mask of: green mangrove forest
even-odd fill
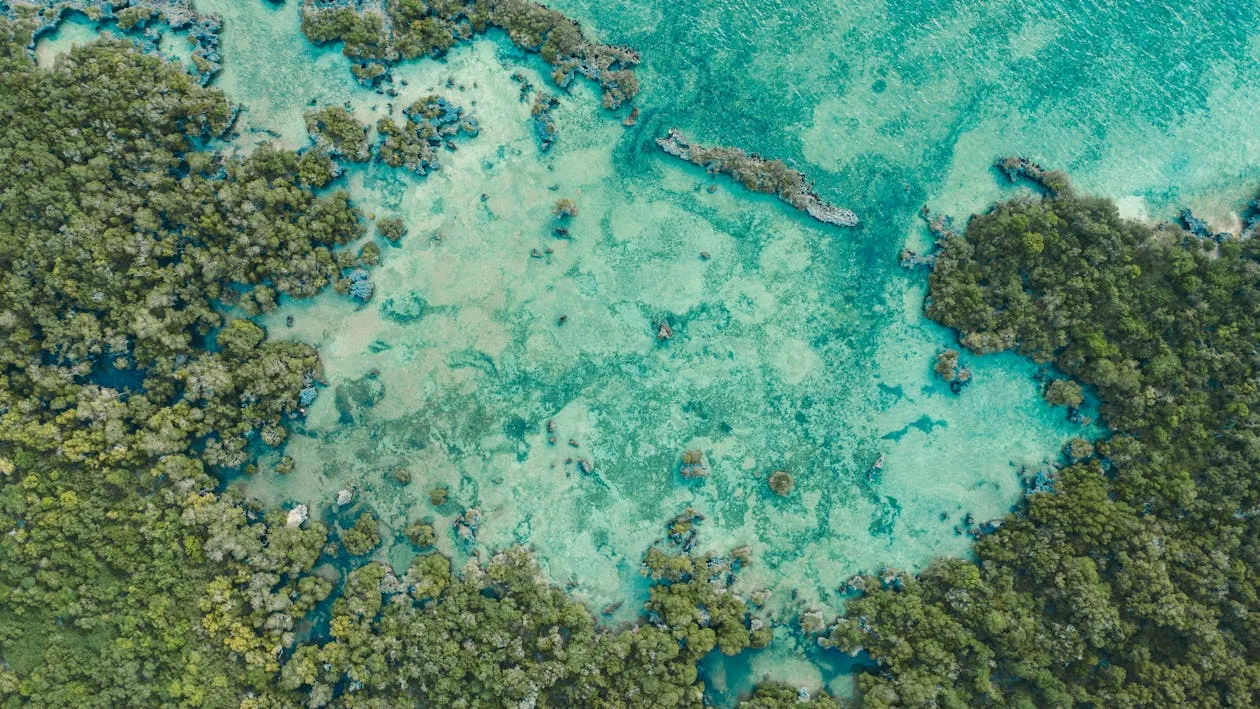
[[[424,174],[443,140],[477,131],[471,115],[435,96],[414,104],[403,122],[377,125],[381,145],[345,108],[318,108],[305,115],[313,145],[298,152],[267,146],[242,155],[222,149],[238,110],[216,88],[122,40],[100,39],[41,69],[28,53],[37,21],[0,19],[0,707],[703,707],[707,694],[698,664],[715,653],[731,656],[774,642],[770,619],[732,586],[753,559],[744,549],[697,554],[686,541],[704,530],[701,517],[682,514],[641,559],[648,597],[635,624],[608,625],[544,574],[528,549],[515,546],[460,567],[433,548],[434,528],[418,523],[406,532],[419,553],[403,573],[371,557],[382,536],[372,513],[329,511],[321,521],[251,502],[222,483],[228,475],[259,473],[260,451],[278,448],[327,383],[315,348],[275,337],[253,320],[279,303],[334,290],[365,301],[383,247],[404,237],[402,220],[360,212],[343,186],[341,162],[380,161]],[[863,658],[852,700],[766,681],[740,707],[1254,707],[1260,699],[1260,242],[1249,235],[1207,240],[1174,224],[1152,225],[1121,218],[1113,202],[1079,194],[1063,174],[1008,160],[1007,171],[1037,188],[972,217],[962,228],[936,218],[926,313],[955,332],[967,360],[1009,349],[1046,366],[1045,398],[1075,416],[1087,392],[1099,399],[1107,437],[1073,443],[1013,512],[979,537],[973,559],[942,559],[919,573],[884,573],[853,579],[843,616],[822,622],[819,643]],[[607,107],[616,109],[638,92],[633,51],[588,42],[568,18],[529,2],[389,2],[388,16],[316,4],[302,20],[312,42],[341,41],[359,76],[370,83],[400,59],[441,53],[460,40],[494,27],[553,67],[560,86],[579,73],[595,80]],[[947,382],[970,378],[952,349],[936,366]],[[767,483],[778,497],[792,494],[794,478],[781,470]],[[808,194],[801,174],[783,172],[793,194]]]

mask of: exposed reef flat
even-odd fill
[[[139,42],[146,52],[157,53],[162,26],[186,32],[193,46],[192,59],[198,79],[204,86],[218,73],[222,65],[219,50],[219,37],[222,23],[217,15],[197,13],[190,0],[140,0],[127,4],[105,0],[0,0],[0,18],[36,17],[40,26],[32,33],[29,51],[34,53],[35,44],[42,35],[55,30],[69,12],[80,12],[97,23],[114,21],[120,29]]]
[[[825,201],[814,192],[806,176],[779,160],[766,158],[731,147],[698,145],[690,142],[677,129],[671,129],[666,137],[657,139],[657,143],[668,154],[706,168],[712,174],[728,174],[748,189],[758,192],[777,195],[780,199],[821,222],[839,226],[850,227],[858,225],[858,218],[854,212]]]

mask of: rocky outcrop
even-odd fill
[[[783,201],[823,223],[845,227],[854,227],[860,222],[854,212],[825,201],[815,193],[806,176],[779,160],[769,159],[731,147],[712,147],[691,143],[677,129],[671,129],[666,136],[655,141],[667,154],[703,167],[711,174],[724,174],[730,176],[745,187],[756,192],[776,195]]]

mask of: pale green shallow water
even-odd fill
[[[644,593],[637,562],[671,517],[690,504],[705,514],[701,547],[753,546],[755,562],[740,584],[774,590],[771,611],[791,623],[804,607],[840,608],[836,587],[853,573],[888,565],[917,569],[936,556],[967,554],[970,539],[953,531],[968,512],[983,520],[1005,513],[1021,494],[1017,468],[1042,464],[1072,435],[1091,435],[1039,401],[1028,364],[1011,355],[969,359],[977,382],[959,398],[931,377],[932,358],[952,337],[920,316],[924,279],[895,266],[901,244],[925,239],[915,215],[921,204],[962,216],[1002,195],[988,167],[997,155],[1021,152],[1070,171],[1084,189],[1116,198],[1134,216],[1166,216],[1185,203],[1225,226],[1242,203],[1260,160],[1260,140],[1247,129],[1260,89],[1254,11],[1235,3],[1194,3],[1199,10],[1070,2],[556,2],[606,41],[631,44],[644,53],[642,120],[629,130],[603,116],[583,86],[556,111],[561,142],[540,157],[510,73],[522,69],[543,88],[537,60],[524,60],[502,39],[478,41],[446,59],[401,65],[395,75],[408,82],[395,107],[435,91],[472,110],[483,133],[443,156],[444,170],[421,180],[380,166],[352,171],[347,182],[366,211],[404,214],[411,233],[375,270],[376,298],[363,309],[334,294],[286,306],[265,320],[271,334],[318,345],[331,382],[286,447],[298,468],[283,479],[265,470],[241,486],[273,505],[305,503],[325,515],[339,490],[352,486],[396,534],[412,519],[431,516],[445,524],[469,505],[482,509],[481,550],[518,542],[534,545],[552,576],[596,608],[625,599],[616,619],[632,618]],[[389,111],[387,98],[357,87],[337,52],[312,48],[297,33],[297,9],[247,1],[203,0],[198,7],[224,15],[223,73],[215,83],[248,109],[240,125],[243,149],[270,137],[300,148],[308,103],[350,103],[365,121]],[[661,154],[650,141],[671,125],[701,140],[731,144],[794,161],[816,178],[822,194],[858,212],[865,225],[850,231],[821,227],[777,203],[714,180]],[[706,674],[717,695],[737,692],[762,675],[846,691],[841,662],[782,631],[771,650],[711,665]],[[373,406],[338,412],[333,389],[375,370],[384,396]],[[570,240],[552,239],[550,206],[563,195],[580,205]],[[682,482],[677,457],[688,446],[705,450],[713,472],[706,481]],[[798,491],[784,501],[769,496],[764,477],[777,468],[795,473]],[[865,484],[865,469],[882,452],[888,464],[878,487]],[[435,511],[426,496],[436,483],[451,487],[451,502]],[[412,554],[401,538],[381,553],[400,567]],[[657,344],[651,323],[668,316],[675,339]],[[63,31],[40,48],[48,56],[77,33]],[[401,465],[413,474],[406,488],[386,478]],[[546,420],[556,421],[559,446],[546,444]],[[592,476],[565,460],[592,460]],[[528,254],[549,245],[555,253],[543,261]]]

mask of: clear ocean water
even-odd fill
[[[349,489],[389,527],[380,557],[403,568],[413,553],[401,533],[408,522],[429,516],[443,529],[468,506],[483,512],[476,548],[458,547],[448,532],[438,546],[459,558],[517,543],[534,546],[551,577],[598,610],[624,600],[609,622],[632,619],[646,592],[638,560],[687,505],[703,513],[700,548],[752,547],[755,560],[740,588],[772,590],[771,613],[785,623],[771,649],[706,664],[706,677],[717,698],[732,696],[764,676],[846,693],[848,661],[789,628],[804,609],[841,610],[840,584],[856,572],[920,568],[936,557],[967,555],[971,539],[955,530],[969,514],[980,521],[1005,514],[1021,496],[1020,470],[1046,465],[1070,436],[1098,436],[1040,401],[1031,363],[1010,355],[964,358],[976,382],[959,397],[933,377],[932,361],[953,336],[921,317],[926,278],[897,267],[900,247],[928,242],[917,213],[923,205],[961,218],[1018,189],[1001,184],[989,166],[1001,154],[1022,154],[1070,172],[1081,189],[1113,198],[1135,219],[1169,218],[1183,205],[1227,228],[1252,195],[1260,162],[1260,135],[1250,129],[1250,109],[1260,97],[1260,9],[1242,2],[912,1],[559,0],[553,3],[604,42],[629,44],[642,52],[640,121],[628,129],[601,111],[594,90],[577,85],[554,114],[561,137],[549,153],[538,150],[513,71],[551,92],[543,64],[495,36],[395,70],[402,95],[392,98],[357,86],[337,48],[313,48],[299,33],[296,1],[198,0],[197,8],[224,16],[223,72],[214,82],[245,109],[234,148],[246,151],[266,139],[297,149],[307,143],[301,114],[312,104],[347,104],[367,122],[437,92],[475,114],[484,130],[443,157],[442,170],[422,178],[382,166],[354,167],[342,181],[368,213],[404,215],[410,232],[373,273],[376,297],[363,308],[333,293],[283,307],[264,319],[270,334],[318,345],[330,383],[286,445],[297,469],[283,477],[268,469],[234,483],[271,505],[306,504],[326,516],[340,490]],[[860,214],[860,229],[823,227],[783,205],[663,155],[652,142],[671,126],[695,138],[786,159],[815,179],[821,195]],[[40,42],[41,62],[95,33],[80,19]],[[712,472],[703,480],[683,481],[677,463],[687,448],[701,448]],[[554,238],[551,206],[562,196],[577,202],[569,238]],[[772,496],[765,480],[774,469],[791,471],[798,485],[786,500]],[[450,501],[434,509],[427,494],[437,484],[450,488]],[[868,467],[881,454],[887,463],[878,484],[867,480]],[[671,321],[676,337],[658,343],[653,324]],[[187,62],[187,52],[172,38],[162,48]],[[389,475],[400,466],[412,475],[402,486]],[[555,421],[557,445],[548,445],[547,421]]]

